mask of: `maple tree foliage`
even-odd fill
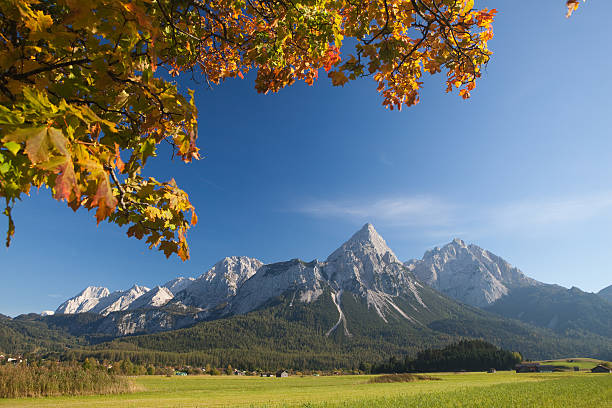
[[[312,85],[322,70],[337,87],[361,77],[372,77],[388,109],[418,104],[423,74],[445,73],[447,93],[456,89],[463,98],[468,98],[491,55],[486,43],[493,37],[492,25],[496,10],[477,9],[472,0],[0,0],[0,196],[6,200],[5,214],[8,218],[7,247],[15,230],[11,209],[33,187],[50,187],[55,199],[64,201],[74,210],[83,207],[94,210],[98,223],[104,220],[128,226],[127,233],[170,255],[175,253],[184,260],[190,257],[185,233],[198,221],[188,195],[171,180],[165,183],[142,175],[147,160],[156,154],[160,144],[167,142],[185,163],[198,158],[197,137],[197,112],[192,91],[184,96],[173,81],[165,79],[186,72],[202,75],[209,84],[220,84],[225,78],[242,78],[250,71],[256,71],[255,86],[258,92],[276,92],[300,79]],[[341,46],[346,37],[352,39],[350,48]]]
[[[580,4],[580,1],[578,0],[567,0],[566,3],[568,9],[567,11],[566,18],[572,17],[571,16],[575,10],[577,10]],[[583,0],[583,2],[585,1],[587,0]]]

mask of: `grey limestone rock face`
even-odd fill
[[[333,293],[334,299],[339,298],[338,294],[344,291],[355,294],[365,299],[369,307],[373,308],[383,320],[388,312],[395,311],[408,318],[406,313],[393,303],[393,297],[401,295],[411,297],[419,307],[426,307],[418,294],[420,285],[413,276],[401,263],[393,252],[371,224],[367,224],[329,256],[325,262],[314,261],[307,263],[297,259],[263,266],[255,275],[246,281],[237,293],[231,304],[231,313],[246,313],[257,308],[270,299],[290,291],[294,292],[293,301],[297,301],[309,303],[317,299],[327,288]]]
[[[239,287],[262,267],[263,263],[256,259],[242,256],[242,257],[233,256],[224,258],[216,264],[208,271],[195,280],[181,291],[176,294],[175,299],[188,306],[193,306],[206,310],[214,308],[227,301],[236,295]]]
[[[441,248],[436,248],[426,251],[422,260],[409,261],[404,265],[414,273],[416,277],[424,283],[445,294],[464,303],[479,307],[487,306],[507,294],[514,288],[540,285],[541,283],[526,276],[518,269],[496,255],[475,245],[466,245],[461,239],[456,239]]]
[[[195,281],[195,278],[189,277],[188,278],[182,277],[178,277],[167,282],[162,286],[166,288],[174,295],[183,290],[188,286]]]
[[[342,317],[341,294],[352,294],[363,299],[385,322],[389,312],[410,319],[428,306],[422,301],[423,283],[464,303],[480,307],[488,306],[515,288],[541,285],[501,258],[475,245],[468,245],[458,238],[443,247],[427,251],[421,260],[410,260],[403,265],[371,224],[366,224],[323,261],[304,262],[298,259],[266,265],[254,258],[233,256],[224,258],[197,279],[179,277],[151,290],[136,285],[129,290],[110,293],[106,288],[90,287],[60,306],[57,313],[97,313],[108,317],[104,331],[116,331],[128,334],[177,328],[172,325],[236,314],[247,313],[282,295],[291,295],[291,306],[296,302],[309,303],[315,301],[326,291],[330,292]],[[404,305],[408,304],[410,310],[402,310],[398,305],[398,296]]]
[[[157,286],[136,299],[128,306],[128,310],[140,309],[149,308],[158,308],[165,305],[174,297],[172,293],[168,288],[161,286]]]
[[[297,300],[308,303],[317,299],[324,292],[325,280],[322,274],[322,264],[317,261],[307,263],[296,259],[290,261],[266,265],[261,267],[254,276],[244,282],[237,293],[235,298],[232,302],[231,309],[232,313],[246,313],[257,308],[270,299],[281,295],[288,291],[299,293]]]
[[[136,285],[129,290],[110,293],[106,288],[89,288],[65,303],[59,309],[75,313],[86,312],[97,313],[107,318],[98,326],[106,334],[118,333],[122,335],[171,329],[188,323],[226,315],[247,313],[260,307],[270,300],[288,293],[292,296],[290,306],[297,302],[309,303],[318,299],[326,290],[330,291],[342,318],[341,293],[351,293],[362,298],[384,321],[386,315],[392,312],[410,319],[409,315],[394,303],[394,297],[401,296],[408,300],[412,308],[427,307],[422,301],[419,292],[421,285],[414,276],[399,260],[371,224],[366,224],[323,262],[317,261],[305,262],[298,259],[265,265],[257,259],[246,257],[225,257],[197,279],[179,277],[151,290]]]
[[[101,299],[107,297],[110,293],[108,289],[104,287],[89,286],[75,296],[62,303],[55,311],[56,314],[66,314],[83,313],[88,312],[92,309],[97,306]]]
[[[197,322],[198,319],[197,314],[188,314],[180,315],[168,313],[162,308],[152,308],[154,309],[117,312],[112,313],[105,317],[97,328],[97,333],[113,336],[121,336],[137,334],[152,333],[182,328]]]
[[[105,316],[113,312],[127,310],[132,303],[149,291],[149,288],[143,286],[135,285],[129,289],[124,291],[116,291],[101,299],[95,307],[90,310],[90,312],[100,314]]]

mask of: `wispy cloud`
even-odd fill
[[[590,194],[570,195],[563,197],[543,197],[483,205],[465,202],[451,202],[432,195],[423,195],[392,197],[384,197],[377,200],[358,199],[348,200],[311,200],[297,207],[295,211],[315,217],[332,217],[349,219],[362,222],[370,221],[376,224],[392,225],[399,227],[415,227],[428,236],[448,237],[452,236],[481,235],[485,233],[506,232],[537,227],[541,230],[550,227],[585,221],[601,216],[612,215],[612,191]]]
[[[448,226],[454,210],[450,205],[437,198],[424,195],[417,196],[391,197],[373,201],[361,200],[320,201],[314,200],[306,203],[297,208],[297,212],[319,217],[340,217],[354,219],[363,219],[385,224],[392,223],[399,226]]]
[[[538,226],[555,225],[573,222],[585,221],[594,217],[612,213],[612,192],[604,192],[591,194],[543,199],[533,199],[507,203],[488,209],[487,214],[489,221],[503,228],[512,229],[523,226]]]

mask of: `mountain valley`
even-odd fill
[[[198,278],[177,278],[152,289],[136,285],[127,290],[112,292],[102,287],[89,287],[45,316],[30,314],[0,321],[0,328],[15,330],[17,325],[24,334],[29,326],[37,328],[30,342],[21,342],[29,350],[63,351],[80,355],[108,356],[118,353],[135,357],[144,353],[159,359],[197,359],[258,365],[308,367],[324,364],[329,367],[350,365],[357,357],[363,361],[378,361],[392,355],[413,355],[422,347],[441,346],[462,338],[481,338],[511,350],[519,351],[529,358],[551,358],[577,354],[610,359],[612,355],[612,305],[599,296],[536,281],[494,254],[457,239],[443,247],[427,251],[422,259],[402,263],[371,224],[367,224],[324,261],[305,262],[298,259],[266,265],[252,257],[226,257]],[[54,346],[41,340],[51,333],[61,341]]]

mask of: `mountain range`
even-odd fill
[[[401,262],[371,224],[367,224],[324,260],[307,262],[298,259],[266,265],[255,258],[227,256],[198,278],[179,277],[152,289],[136,285],[127,290],[112,292],[102,287],[89,287],[61,304],[54,313],[44,316],[32,314],[1,321],[0,326],[23,332],[31,325],[68,336],[72,347],[109,341],[95,346],[95,350],[145,350],[152,353],[199,352],[218,359],[244,349],[263,357],[257,360],[302,366],[348,362],[358,356],[375,360],[390,354],[410,354],[425,346],[441,345],[463,337],[483,338],[533,358],[583,355],[612,359],[612,303],[605,299],[612,291],[609,287],[596,295],[542,283],[530,278],[497,255],[457,239],[442,247],[427,251],[422,259]]]

